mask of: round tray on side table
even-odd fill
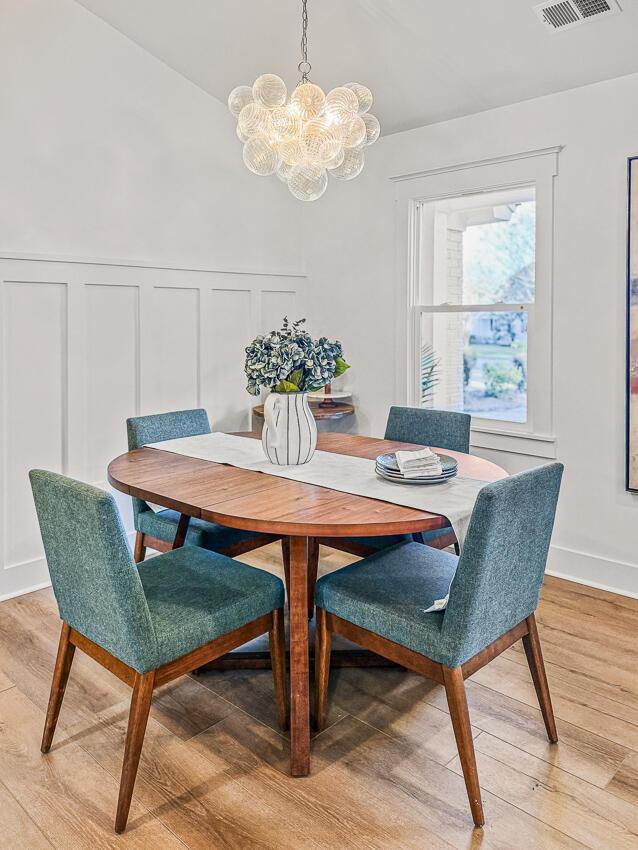
[[[354,413],[355,409],[352,404],[343,402],[334,402],[333,404],[325,405],[312,400],[309,405],[314,417],[317,421],[326,420],[334,420],[343,418]],[[263,419],[264,405],[258,405],[252,408],[254,416]]]

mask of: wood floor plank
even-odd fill
[[[33,703],[43,710],[46,709],[59,638],[60,622],[56,613],[54,621],[49,614],[45,596],[38,602],[36,593],[0,604],[0,668]],[[69,723],[81,719],[90,719],[97,712],[122,701],[129,692],[129,688],[81,652],[76,652],[62,710]],[[30,605],[18,604],[22,600],[28,600]]]
[[[638,754],[635,753],[627,756],[614,775],[606,787],[608,791],[628,801],[638,807]]]
[[[549,681],[563,681],[583,690],[587,693],[591,692],[608,699],[630,706],[633,710],[638,711],[638,683],[635,684],[635,689],[618,685],[608,681],[604,681],[582,670],[545,660],[546,670]],[[503,654],[503,658],[527,668],[528,663],[522,646],[516,645]],[[630,672],[626,676],[628,685],[634,685],[632,678],[638,678]],[[565,652],[563,659],[568,661],[568,656]],[[582,659],[578,660],[582,666]]]
[[[475,740],[478,768],[482,786],[534,816],[555,827],[592,850],[635,850],[638,843],[638,809],[618,797],[577,778],[486,733],[482,733]],[[461,769],[457,758],[450,768],[460,773]]]
[[[229,702],[216,696],[197,679],[186,676],[160,688],[154,694],[151,715],[176,735],[185,740],[196,735],[218,722],[232,712],[235,708]]]
[[[14,682],[8,677],[4,671],[0,669],[0,692],[14,686]]]
[[[28,848],[28,850],[49,850],[52,846],[25,810],[15,799],[4,784],[0,782],[0,807],[1,817],[0,840],[0,850],[15,850],[15,848]]]
[[[214,694],[218,695],[278,732],[279,729],[272,674],[271,670],[237,670],[233,671],[210,671],[197,676],[197,681]],[[330,708],[326,720],[326,725],[330,725],[344,717],[346,712],[334,704]]]
[[[606,738],[563,720],[557,719],[560,747],[553,746],[549,743],[540,711],[536,706],[527,705],[470,680],[467,684],[468,699],[472,721],[475,726],[522,750],[600,787],[604,787],[617,770],[630,751]]]
[[[393,740],[354,718],[347,718],[317,738],[313,752],[315,769],[325,782],[341,785],[348,783],[351,792],[358,791],[367,802],[367,806],[390,808],[392,820],[400,830],[410,826],[417,819],[437,835],[461,850],[468,847],[495,848],[510,850],[514,848],[542,848],[546,850],[580,850],[583,845],[486,791],[482,794],[487,823],[484,830],[473,830],[463,779],[431,759],[423,753]]]
[[[15,686],[0,694],[0,713],[3,722],[0,726],[0,779],[54,847],[95,849],[122,846],[137,848],[158,846],[183,850],[183,846],[166,827],[149,817],[134,798],[131,813],[131,821],[138,820],[136,828],[131,828],[121,836],[114,836],[113,827],[119,782],[102,769],[76,742],[64,740],[63,733],[48,755],[40,754],[39,745],[45,715]]]
[[[573,685],[559,678],[550,681],[553,706],[556,717],[596,734],[604,730],[604,735],[611,741],[638,752],[638,712],[630,706],[602,697],[595,693]],[[537,706],[537,698],[528,672],[523,667],[504,658],[497,658],[474,676],[473,681],[532,706]]]
[[[544,581],[544,586],[554,589],[567,595],[572,594],[578,594],[584,597],[589,597],[594,599],[603,603],[608,603],[625,608],[638,614],[638,598],[620,595],[607,591],[557,577],[546,575]]]
[[[261,850],[338,848],[500,850],[624,850],[638,846],[638,601],[547,577],[538,616],[560,741],[555,747],[548,744],[522,647],[516,645],[466,682],[487,819],[484,831],[473,829],[442,687],[398,669],[334,669],[330,681],[330,727],[313,739],[311,775],[301,780],[289,777],[289,741],[277,728],[270,671],[232,671],[182,679],[158,691],[151,713],[128,830],[119,838],[112,831],[130,690],[80,652],[76,655],[53,749],[46,758],[38,750],[59,632],[57,608],[50,589],[0,603],[0,849],[29,848],[175,847]],[[243,555],[241,559],[282,575],[280,543]],[[323,547],[320,552],[320,575],[357,559]]]
[[[456,755],[456,745],[451,730],[447,701],[442,687],[415,675],[392,670],[341,669],[333,671],[331,679],[331,698],[352,715],[399,739],[411,740],[436,760],[444,764]],[[605,787],[630,752],[627,748],[564,721],[558,721],[561,746],[555,749],[548,742],[540,710],[534,705],[529,705],[478,684],[471,678],[466,685],[471,722],[475,731],[484,730],[538,757],[546,760],[600,787]],[[428,724],[426,705],[440,714]]]
[[[427,698],[433,688],[440,687],[420,677],[397,670],[366,670],[362,668],[338,668],[331,671],[329,690],[329,712],[337,709],[343,714],[350,714],[396,740],[420,749],[440,764],[445,765],[456,755],[457,747],[446,701],[444,710],[432,704]],[[473,728],[473,734],[478,734],[479,728]]]
[[[243,770],[242,784],[271,807],[271,819],[261,825],[267,835],[282,821],[288,821],[289,838],[283,835],[283,846],[334,848],[418,848],[426,847],[435,850],[457,846],[446,838],[430,829],[414,801],[405,798],[398,807],[395,800],[376,794],[347,770],[337,774],[322,769],[322,743],[333,730],[340,729],[353,720],[345,718],[317,737],[313,746],[313,764],[311,775],[302,779],[292,779],[289,775],[289,744],[284,738],[252,718],[233,715],[188,743],[200,745],[200,752],[221,754],[228,765]],[[358,724],[367,734],[391,740],[364,724]]]
[[[276,836],[269,835],[264,827],[264,803],[243,787],[241,780],[247,768],[246,764],[235,767],[214,749],[204,755],[190,740],[181,739],[151,716],[148,725],[138,773],[134,797],[150,815],[162,823],[189,848],[245,848],[252,850],[277,847]],[[101,713],[92,726],[73,729],[74,740],[114,777],[118,778],[126,731],[127,705],[123,704]],[[138,823],[133,817],[130,822],[134,828]]]

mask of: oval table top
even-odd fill
[[[258,472],[189,457],[153,448],[144,447],[124,454],[112,461],[108,468],[108,480],[115,489],[184,514],[238,529],[290,536],[325,537],[378,536],[411,533],[445,527],[449,522],[442,516],[394,504]],[[415,450],[415,445],[349,434],[319,433],[317,446],[320,450],[375,460],[378,455],[403,448]],[[459,475],[490,482],[506,477],[507,473],[497,465],[478,457],[445,449],[441,450],[459,460]],[[257,439],[257,434],[243,434]]]

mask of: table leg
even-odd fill
[[[291,740],[291,775],[296,776],[308,776],[310,765],[309,685],[308,603],[307,573],[308,569],[308,537],[290,537],[290,597],[289,601],[290,633]]]

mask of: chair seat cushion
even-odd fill
[[[198,518],[191,518],[186,538],[186,545],[198,546],[211,551],[220,552],[231,546],[251,538],[262,537],[259,533],[230,528],[205,521]],[[168,542],[173,542],[180,516],[178,512],[168,509],[157,513],[151,510],[141,511],[138,515],[137,530],[149,535]]]
[[[145,669],[151,669],[181,656],[284,605],[284,586],[279,578],[269,573],[223,556],[197,547],[187,546],[149,559],[137,565],[157,640],[157,656],[154,663]]]
[[[442,633],[444,612],[425,613],[434,600],[446,597],[459,560],[455,555],[411,541],[375,554],[325,576],[318,581],[316,593],[316,605],[341,618],[424,655],[440,663],[453,666],[453,656]]]

